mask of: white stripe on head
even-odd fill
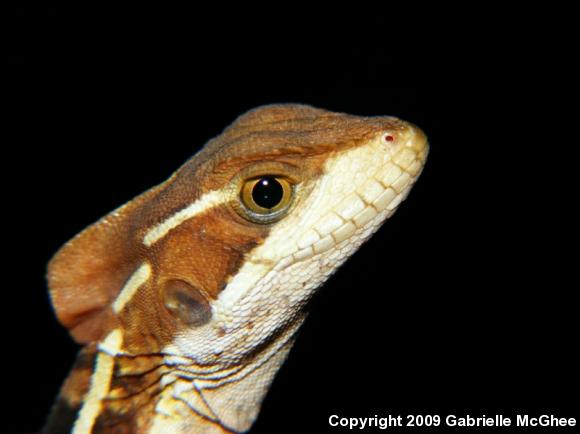
[[[185,208],[179,211],[168,218],[148,231],[143,240],[144,244],[149,247],[167,235],[170,231],[186,221],[197,215],[205,212],[216,206],[228,202],[231,196],[227,190],[215,190],[205,194],[200,198]]]
[[[147,280],[151,274],[151,267],[148,263],[144,263],[133,273],[126,283],[118,296],[112,305],[114,313],[119,313],[136,292]]]

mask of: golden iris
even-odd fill
[[[241,200],[246,209],[257,216],[277,216],[287,209],[291,202],[293,194],[293,186],[289,180],[281,176],[267,175],[248,180],[243,185],[241,191]]]

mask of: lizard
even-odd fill
[[[418,126],[391,116],[363,117],[296,104],[276,104],[258,107],[242,115],[179,168],[167,181],[149,190],[97,221],[64,245],[48,263],[47,274],[50,298],[58,320],[82,347],[52,409],[43,433],[238,433],[249,431],[278,369],[282,365],[307,314],[307,302],[332,273],[395,212],[422,171],[428,154],[427,137]]]

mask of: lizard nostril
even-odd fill
[[[388,133],[384,133],[382,137],[382,142],[385,143],[393,142],[395,139],[395,138],[392,134]]]

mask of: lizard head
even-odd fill
[[[304,306],[315,291],[395,210],[408,193],[423,167],[428,150],[426,136],[415,126],[392,117],[365,118],[329,112],[302,106],[270,106],[253,111],[240,118],[221,137],[210,143],[203,158],[209,167],[189,170],[208,182],[204,190],[210,206],[200,212],[198,226],[207,239],[218,239],[228,252],[223,256],[236,257],[235,265],[216,278],[219,290],[208,291],[207,286],[197,281],[191,285],[216,295],[204,311],[205,325],[181,330],[172,344],[172,350],[211,363],[227,358],[231,362],[244,357],[279,333],[302,314]],[[162,232],[149,232],[154,240],[165,233],[165,226]],[[202,341],[212,342],[211,349],[203,350]],[[183,308],[185,319],[192,309]]]
[[[48,274],[52,300],[60,320],[80,343],[100,342],[100,349],[114,356],[158,355],[166,366],[188,366],[197,388],[217,389],[221,377],[230,379],[249,369],[257,370],[274,358],[279,365],[304,317],[305,305],[316,290],[396,209],[406,196],[423,168],[428,150],[426,137],[418,127],[393,117],[360,117],[297,105],[262,106],[243,115],[174,173],[169,179],[95,223],[64,246],[51,261]],[[253,410],[239,410],[233,418],[222,414],[221,423],[237,429],[247,427],[260,406],[250,399]],[[267,388],[273,374],[263,374],[260,387]],[[247,414],[243,422],[234,421]]]
[[[170,179],[102,219],[65,245],[48,266],[51,295],[60,318],[81,342],[97,340],[117,325],[136,330],[125,334],[125,346],[139,347],[156,340],[156,351],[172,342],[179,351],[207,364],[221,357],[239,358],[288,324],[297,314],[316,289],[395,211],[419,175],[427,154],[427,139],[419,128],[393,117],[359,117],[298,105],[272,105],[248,111],[189,160]],[[136,334],[131,344],[130,334]]]

